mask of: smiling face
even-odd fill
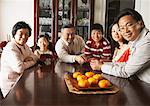
[[[96,43],[100,41],[102,38],[102,32],[99,30],[92,30],[91,33],[91,37]]]
[[[73,41],[75,37],[75,28],[64,28],[61,33],[61,37],[67,42],[69,43],[73,42]]]
[[[17,30],[15,35],[14,36],[15,42],[18,44],[23,46],[27,41],[29,37],[29,30],[26,28],[22,28]]]
[[[128,41],[134,41],[139,35],[143,26],[139,23],[141,22],[136,22],[133,18],[132,16],[128,15],[121,17],[118,23],[119,25],[120,31],[121,29],[121,34],[123,35],[124,39],[126,39]]]
[[[49,48],[47,48],[49,44],[49,43],[45,37],[42,37],[38,39],[38,46],[39,46],[41,51],[45,51]]]
[[[112,27],[111,32],[112,38],[117,42],[123,42],[123,38],[120,31],[119,32],[119,28],[117,24],[114,24]]]

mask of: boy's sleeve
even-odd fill
[[[91,53],[89,41],[87,41],[85,45],[85,47],[84,54],[88,56],[92,54]]]
[[[102,53],[103,58],[108,59],[110,59],[112,55],[111,52],[111,47],[110,42],[106,39],[104,37],[103,46],[103,55]]]

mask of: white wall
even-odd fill
[[[135,9],[136,10],[141,14],[145,23],[146,27],[150,29],[150,0],[136,0]]]
[[[30,25],[32,29],[32,35],[29,39],[27,43],[28,43],[29,46],[32,46],[33,44],[33,40],[34,24],[34,0],[0,0],[0,41],[5,40],[6,40],[9,38],[7,37],[8,35],[12,36],[11,31],[14,24],[19,21],[24,21]]]
[[[105,21],[105,16],[106,4],[106,0],[95,0],[95,8],[94,15],[95,13],[94,19],[94,23],[99,23],[103,25],[104,27]]]

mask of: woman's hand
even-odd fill
[[[102,65],[103,65],[102,61],[95,59],[91,59],[90,64],[91,68],[94,70],[101,70]]]

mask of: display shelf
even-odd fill
[[[81,35],[85,41],[89,38],[90,28],[91,25],[94,21],[94,16],[93,18],[94,12],[94,0],[86,0],[86,2],[82,0],[37,0],[35,1],[37,6],[36,12],[37,16],[37,25],[36,30],[38,31],[35,38],[39,38],[37,36],[42,33],[47,33],[47,32],[51,33],[52,37],[52,42],[55,44],[59,37],[62,25],[67,23],[71,23],[77,27],[77,34]]]

